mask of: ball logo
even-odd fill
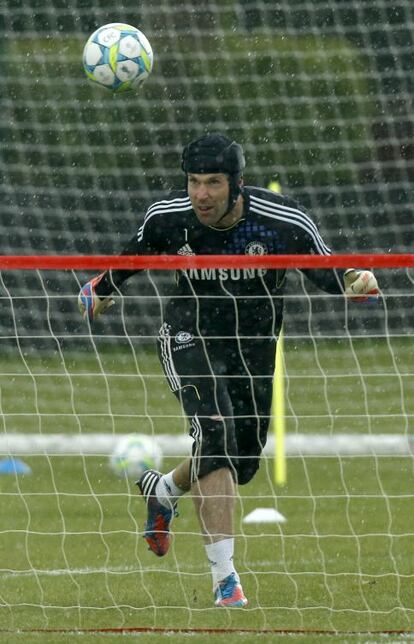
[[[258,255],[266,255],[268,251],[266,245],[259,241],[252,241],[246,246],[245,250],[245,254],[257,256]]]
[[[184,344],[190,342],[193,338],[192,334],[189,333],[189,332],[181,331],[177,333],[175,337],[175,341],[180,344]]]

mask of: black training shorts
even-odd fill
[[[229,467],[237,484],[247,483],[253,477],[259,466],[259,458],[266,441],[270,417],[275,351],[275,341],[271,338],[202,338],[188,331],[165,322],[161,327],[158,346],[161,364],[171,389],[177,397],[190,421],[190,434],[194,440],[191,477],[193,481],[221,467]]]

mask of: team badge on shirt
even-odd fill
[[[193,335],[190,333],[185,331],[181,331],[177,333],[175,337],[175,341],[178,343],[186,343],[190,342],[193,338]]]
[[[245,254],[248,255],[264,255],[268,253],[268,250],[266,245],[260,241],[251,241],[245,248]]]

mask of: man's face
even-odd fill
[[[222,173],[200,174],[196,174],[188,173],[188,194],[197,217],[201,224],[208,226],[213,226],[219,223],[227,209],[229,198],[229,186],[227,174]]]

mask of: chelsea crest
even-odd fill
[[[245,248],[245,254],[248,255],[255,255],[253,256],[262,255],[266,255],[268,251],[268,250],[265,244],[260,241],[251,241]]]

